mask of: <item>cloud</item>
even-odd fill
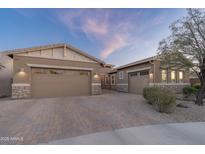
[[[124,20],[120,21],[113,21],[113,20],[115,16],[109,9],[82,9],[73,11],[67,10],[59,12],[58,13],[58,17],[61,22],[68,27],[69,30],[75,32],[81,32],[85,34],[89,40],[94,41],[100,42],[103,47],[103,48],[99,53],[101,58],[105,59],[109,57],[112,53],[119,51],[119,49],[123,47],[128,44],[128,40],[129,36],[128,34],[133,27],[130,23]]]
[[[74,11],[70,10],[58,11],[57,14],[58,19],[65,25],[67,26],[70,31],[72,31],[83,32],[89,39],[92,37],[99,38],[103,36],[101,35],[106,35],[109,31],[109,22],[107,21],[108,15],[107,11],[102,12],[102,11],[100,8],[99,10],[93,9],[79,9]]]
[[[56,16],[59,20],[61,22],[66,26],[68,27],[68,29],[72,30],[76,30],[80,27],[79,26],[76,22],[76,19],[82,14],[82,10],[76,11],[75,12],[68,10],[69,11],[65,10],[61,10],[56,12]]]
[[[92,34],[96,36],[101,35],[105,35],[107,34],[109,30],[108,29],[108,23],[106,22],[102,22],[95,20],[97,19],[87,18],[85,21],[85,23],[82,28],[83,28],[84,32],[87,34]]]
[[[99,52],[99,56],[103,59],[107,59],[111,55],[116,52],[120,52],[122,48],[127,47],[131,50],[135,48],[140,44],[130,43],[134,40],[139,36],[135,34],[141,28],[141,24],[138,20],[142,14],[141,12],[136,12],[138,13],[133,15],[123,14],[116,11],[118,10],[102,9],[67,9],[63,10],[57,11],[57,17],[69,30],[72,34],[76,36],[79,32],[84,34],[91,42],[99,44],[103,47]],[[158,23],[161,19],[156,18],[154,23]],[[146,43],[149,45],[149,42]]]
[[[119,49],[127,45],[128,45],[127,39],[126,36],[117,34],[114,36],[113,36],[111,41],[107,43],[105,47],[100,53],[100,55],[102,59],[106,59],[109,55],[115,52],[119,51]]]

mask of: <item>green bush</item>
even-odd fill
[[[143,95],[146,100],[153,105],[158,112],[162,112],[169,113],[173,112],[176,106],[176,101],[175,94],[172,92],[168,90],[159,88],[160,87],[147,87],[143,89]]]
[[[151,92],[155,90],[153,89],[156,87],[145,87],[143,90],[143,96],[147,101],[148,99],[148,103],[151,104],[153,103],[149,101],[149,99],[151,96]]]
[[[193,87],[197,89],[198,91],[201,87],[201,85],[200,84],[196,84],[191,87]]]
[[[198,89],[193,86],[187,86],[183,88],[183,94],[187,95],[196,94],[198,90]]]
[[[155,87],[145,87],[143,90],[143,97],[148,100],[148,99],[151,95],[153,90],[154,91],[159,89]]]

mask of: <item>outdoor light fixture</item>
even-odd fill
[[[25,68],[21,68],[19,72],[25,72],[24,69]]]
[[[25,72],[24,68],[21,68],[19,72],[20,75],[24,75],[25,73]]]
[[[153,80],[153,73],[151,73],[149,74],[150,80]]]
[[[97,73],[95,73],[94,76],[94,78],[98,78],[99,77]]]

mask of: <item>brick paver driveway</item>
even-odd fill
[[[104,131],[109,131],[115,129],[150,124],[155,124],[172,122],[174,120],[168,116],[158,113],[152,109],[151,105],[147,104],[141,95],[137,95],[124,93],[110,92],[106,92],[105,94],[96,96],[75,97],[59,98],[38,99],[18,100],[6,100],[0,101],[0,144],[35,144],[46,143],[50,141],[97,132]],[[9,139],[5,137],[11,137]]]

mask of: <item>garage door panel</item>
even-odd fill
[[[147,86],[148,86],[149,80],[149,76],[147,75],[140,75],[139,73],[135,75],[132,75],[134,76],[129,75],[129,91],[130,93],[141,94],[143,93],[143,88]]]
[[[54,70],[55,74],[50,73],[51,70],[42,70],[38,69],[40,70],[34,70],[32,76],[32,96],[35,97],[41,97],[39,98],[46,97],[58,97],[71,96],[90,95],[90,72],[86,71],[67,71],[69,70],[64,71],[58,70]],[[59,72],[59,74],[57,73],[55,72]]]

